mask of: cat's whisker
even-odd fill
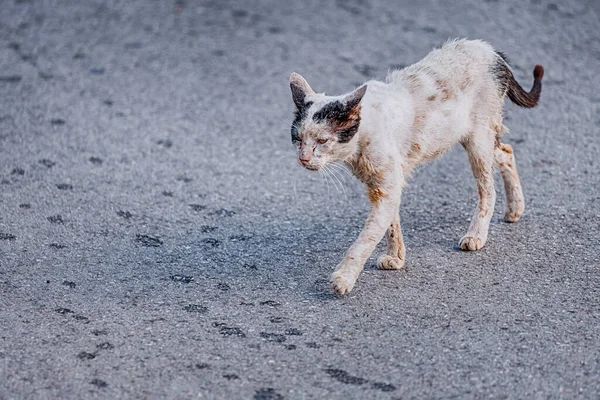
[[[327,189],[328,195],[330,195],[330,189],[329,182],[327,178],[327,175],[325,170],[322,170],[318,172],[320,173],[320,174],[324,179],[325,180]]]
[[[353,177],[351,172],[345,165],[335,162],[335,163],[328,164],[333,167],[336,167],[336,169],[341,171],[341,172],[346,174],[347,176],[351,178]]]
[[[280,156],[276,158],[277,163],[278,162],[287,157],[295,158],[298,156],[295,154],[293,154],[289,153],[291,154],[286,154],[280,155]]]
[[[337,174],[333,168],[329,170],[329,172],[333,178],[335,178],[338,182],[341,188],[345,198],[347,199],[347,193],[342,182]]]
[[[330,170],[329,171],[325,165],[323,171],[326,175],[331,181],[336,191],[339,192],[339,188],[338,188],[337,184],[333,178],[333,177]]]

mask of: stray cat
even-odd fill
[[[371,211],[364,228],[331,276],[332,289],[340,295],[351,291],[366,261],[387,231],[387,253],[378,259],[378,267],[395,271],[404,267],[406,256],[400,225],[399,207],[403,188],[414,169],[441,156],[458,142],[467,150],[473,174],[477,183],[479,202],[467,233],[459,242],[461,250],[477,251],[485,245],[495,202],[493,163],[498,163],[503,178],[507,201],[506,222],[517,222],[524,211],[524,200],[512,147],[500,142],[500,137],[509,130],[503,125],[502,107],[506,96],[520,107],[532,108],[537,105],[541,92],[544,69],[538,64],[533,70],[534,82],[531,91],[527,92],[517,83],[505,56],[483,41],[461,39],[447,42],[443,47],[434,50],[419,62],[403,69],[391,71],[385,82],[369,81],[349,94],[332,96],[314,92],[304,78],[295,72],[290,77],[292,96],[297,109],[291,129],[292,142],[297,148],[299,161],[307,170],[318,171],[331,162],[344,162],[358,179],[366,184],[371,205]]]

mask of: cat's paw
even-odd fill
[[[506,212],[504,217],[504,221],[510,223],[514,223],[519,221],[521,217],[521,213],[515,212]]]
[[[504,217],[504,221],[510,223],[514,223],[519,221],[521,217],[524,212],[524,206],[522,202],[521,204],[517,204],[511,207],[508,207]]]
[[[485,240],[477,237],[467,235],[460,239],[459,244],[460,249],[464,251],[476,251],[482,248],[485,244]]]
[[[399,270],[404,268],[406,261],[397,257],[393,257],[389,255],[383,255],[378,259],[377,264],[380,269],[389,270]]]
[[[343,269],[339,269],[334,272],[331,276],[331,286],[335,293],[341,295],[348,293],[352,290],[356,282],[356,277],[352,272]]]

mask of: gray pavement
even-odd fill
[[[4,0],[0,2],[0,399],[164,398],[169,399],[600,399],[600,7],[598,1],[465,1],[459,6],[440,1],[235,2],[219,1],[50,1]],[[523,86],[531,85],[531,70],[537,62],[547,69],[540,107],[530,111],[507,105],[506,116],[527,202],[527,211],[520,224],[503,223],[504,199],[501,189],[487,247],[476,253],[458,252],[456,242],[465,233],[477,196],[465,152],[459,148],[416,174],[405,194],[401,214],[409,256],[405,272],[377,271],[373,255],[353,292],[343,299],[332,295],[326,279],[361,228],[369,208],[362,184],[345,176],[343,190],[302,169],[295,163],[289,133],[293,108],[287,80],[292,70],[303,74],[316,90],[334,94],[348,91],[369,78],[383,78],[390,67],[411,64],[450,37],[482,38],[507,53]]]

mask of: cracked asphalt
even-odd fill
[[[5,0],[0,3],[0,399],[448,399],[600,399],[600,3],[594,0],[420,2],[359,0],[316,2],[254,1],[105,1]],[[453,37],[483,38],[508,55],[520,83],[529,88],[533,65],[542,63],[546,72],[540,106],[528,111],[507,103],[506,118],[526,198],[526,214],[518,224],[503,223],[504,196],[497,176],[498,200],[487,246],[476,253],[459,252],[455,244],[466,231],[477,196],[465,151],[459,148],[416,173],[405,193],[401,212],[408,259],[406,271],[378,271],[374,263],[384,244],[371,257],[354,291],[342,299],[331,294],[327,278],[361,228],[369,208],[364,188],[354,179],[341,175],[335,184],[298,167],[288,133],[293,111],[288,79],[292,70],[303,74],[317,91],[345,93],[370,78],[384,78],[388,70],[416,62],[436,46]]]

